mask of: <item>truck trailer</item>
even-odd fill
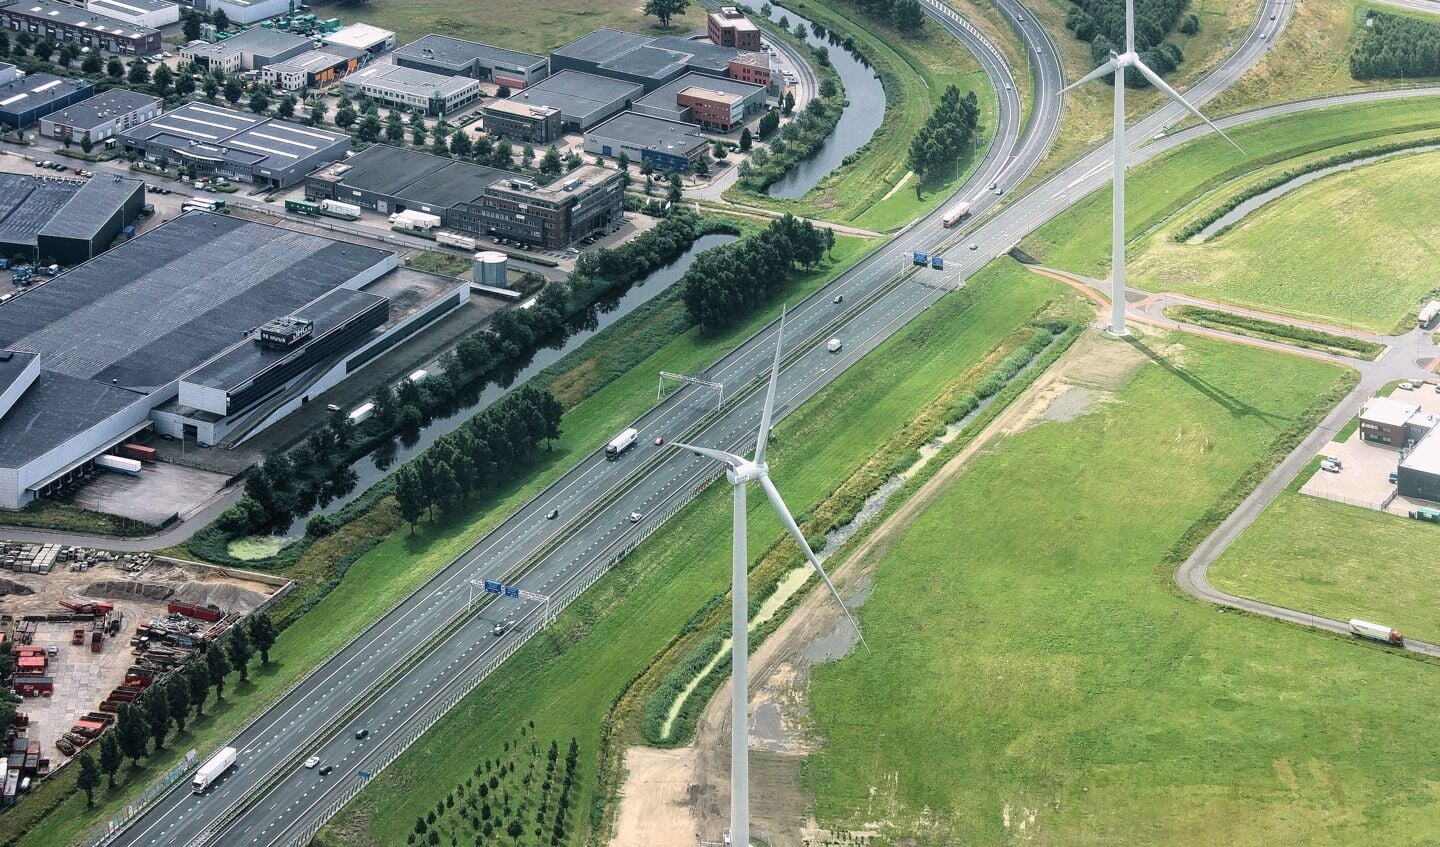
[[[1435,322],[1437,317],[1440,317],[1440,301],[1430,299],[1418,314],[1418,324],[1419,328],[1426,329],[1430,328]]]
[[[638,430],[632,427],[625,430],[606,444],[605,453],[607,459],[617,458],[637,442]]]
[[[94,459],[95,466],[108,471],[134,476],[138,476],[143,468],[140,461],[115,455],[106,454],[98,456]]]
[[[235,764],[237,751],[234,747],[224,747],[197,770],[192,781],[192,793],[201,794],[221,776]]]
[[[1356,619],[1351,619],[1349,623],[1351,634],[1357,637],[1369,639],[1386,643],[1397,646],[1404,646],[1404,639],[1402,633],[1387,626]]]
[[[454,247],[466,250],[474,250],[477,244],[476,240],[472,237],[457,234],[446,231],[436,232],[436,241],[440,244]]]
[[[344,220],[358,220],[361,216],[362,210],[360,206],[336,200],[326,199],[319,204],[318,210],[320,214]]]
[[[287,212],[313,217],[319,215],[320,211],[320,205],[309,201],[294,199],[285,200],[285,208]]]
[[[946,212],[942,219],[942,224],[944,228],[950,228],[970,214],[972,204],[967,201],[958,203]]]

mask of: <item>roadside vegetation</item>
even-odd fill
[[[1374,360],[1384,349],[1384,344],[1304,327],[1278,323],[1231,312],[1192,306],[1176,306],[1165,309],[1166,316],[1192,324],[1314,350],[1370,360]]]
[[[1427,753],[1434,730],[1413,731],[1435,707],[1433,668],[1419,661],[1261,619],[1224,613],[1180,596],[1168,583],[1173,567],[1304,433],[1346,382],[1337,367],[1201,338],[1161,335],[1097,357],[1103,363],[1092,373],[1076,362],[1076,380],[1101,393],[1088,413],[1072,420],[1039,423],[980,455],[875,563],[876,586],[859,613],[872,651],[813,668],[808,709],[824,747],[807,763],[820,827],[878,826],[885,842],[920,837],[927,843],[1005,844],[1019,836],[1059,843],[1128,843],[1141,831],[1149,844],[1352,844],[1372,837],[1397,842],[1423,838],[1430,825]],[[1375,709],[1374,692],[1385,691],[1385,708]]]
[[[1425,522],[1287,491],[1277,498],[1209,569],[1210,582],[1227,592],[1339,620],[1358,618],[1379,622],[1401,630],[1406,636],[1434,642],[1440,639],[1440,612],[1433,601],[1433,587],[1440,578],[1440,564],[1432,553],[1440,539],[1440,529]]]
[[[1349,64],[1352,77],[1358,80],[1406,78],[1414,79],[1440,76],[1440,18],[1429,20],[1386,12],[1368,12],[1359,38],[1350,57]]]

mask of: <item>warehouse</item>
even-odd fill
[[[254,24],[266,19],[287,14],[298,5],[294,0],[192,0],[195,10],[211,15],[217,10],[224,12],[228,20],[234,23],[246,25]]]
[[[159,30],[146,26],[132,24],[52,0],[0,0],[0,28],[29,33],[39,38],[47,38],[58,44],[74,43],[79,46],[113,53],[146,55],[160,51],[163,47]]]
[[[282,62],[313,49],[313,42],[309,39],[289,33],[266,28],[256,27],[216,43],[195,41],[180,49],[181,60],[194,63],[201,70],[221,70],[228,74],[244,70],[259,70],[270,64]]]
[[[443,35],[431,34],[398,49],[392,55],[393,61],[400,66],[443,75],[466,76],[495,83],[516,90],[537,83],[549,74],[549,61],[544,57]]]
[[[659,88],[636,101],[632,109],[638,113],[669,120],[694,123],[709,131],[728,132],[744,123],[751,117],[765,110],[767,103],[767,92],[765,88],[731,79],[724,79],[698,74],[687,74]]]
[[[17,67],[12,64],[0,62],[0,86],[19,79],[24,75]]]
[[[644,88],[638,84],[575,71],[562,71],[513,96],[510,101],[522,105],[545,106],[560,110],[563,132],[583,132],[626,110],[644,94]]]
[[[49,114],[40,120],[40,134],[57,139],[70,139],[78,143],[86,137],[97,144],[121,131],[158,117],[162,112],[161,98],[120,88],[113,88],[100,94]]]
[[[158,29],[167,25],[179,23],[179,5],[168,0],[85,0],[84,9],[132,24]]]
[[[366,67],[340,80],[342,90],[353,96],[366,95],[388,106],[423,109],[429,115],[447,115],[481,97],[479,81],[468,77],[444,76],[390,64],[377,64]]]
[[[24,174],[0,173],[0,257],[23,262],[35,262],[39,231],[55,218],[81,188],[81,181]]]
[[[1423,437],[1401,460],[1396,472],[1396,491],[1402,497],[1440,502],[1440,436]]]
[[[300,183],[310,171],[324,164],[343,158],[350,147],[351,140],[348,136],[196,102],[190,102],[154,120],[120,133],[118,137],[128,150],[141,153],[151,162],[190,162],[202,172],[273,187],[283,188]]]
[[[584,140],[584,148],[587,152],[608,157],[617,157],[623,152],[633,162],[649,164],[657,170],[685,172],[709,146],[709,141],[691,124],[663,119],[631,112],[625,112],[588,132]]]
[[[374,57],[395,46],[396,36],[394,32],[363,23],[356,23],[322,36],[322,42],[327,45],[360,50],[368,56]]]
[[[568,69],[638,83],[649,92],[688,73],[697,73],[710,76],[739,78],[743,71],[746,81],[769,86],[768,59],[765,55],[677,37],[654,38],[612,29],[598,29],[551,52],[550,63],[552,74]],[[765,81],[757,82],[763,69]]]
[[[33,124],[43,117],[71,105],[89,99],[94,93],[94,86],[84,79],[59,77],[44,73],[35,73],[19,78],[0,86],[0,124],[19,129]]]
[[[15,390],[0,390],[0,508],[18,508],[120,441],[147,427],[212,446],[248,437],[376,358],[376,353],[467,302],[467,284],[397,268],[394,253],[223,216],[192,212],[154,229],[55,279],[0,304],[0,349],[14,353],[7,359],[0,353],[0,382]]]
[[[528,105],[511,99],[492,102],[484,107],[484,129],[490,135],[532,145],[548,144],[563,134],[562,114],[559,109],[538,105]]]
[[[316,88],[328,86],[340,78],[358,70],[363,66],[366,55],[363,51],[331,45],[321,49],[315,49],[286,60],[265,66],[261,72],[261,79],[279,91],[294,91],[309,87]]]
[[[518,174],[381,144],[373,146],[341,162],[310,175],[306,181],[306,198],[315,201],[334,198],[385,214],[410,210],[439,215],[445,227],[476,235],[497,235],[551,248],[562,248],[580,238],[619,222],[623,215],[623,177],[619,172],[586,165],[544,186]]]
[[[39,230],[37,236],[37,253],[41,263],[55,263],[65,266],[77,265],[97,256],[109,247],[124,227],[138,221],[144,202],[144,180],[129,177],[98,175],[86,182],[60,212]]]

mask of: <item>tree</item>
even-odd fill
[[[125,67],[119,56],[111,56],[108,60],[106,66],[106,74],[113,79],[122,79],[125,75]]]
[[[237,78],[232,76],[226,79],[223,86],[223,95],[226,101],[233,105],[238,103],[244,94],[244,88],[242,82]]]
[[[36,43],[32,52],[35,57],[44,61],[48,61],[55,52],[57,48],[56,43],[48,38],[44,38]]]
[[[797,22],[794,29],[793,34],[798,40],[805,41],[808,35],[808,31],[803,23]]]
[[[139,760],[147,754],[150,735],[143,719],[135,705],[126,705],[121,712],[115,730],[119,737],[119,745],[124,755],[132,760],[133,765],[138,766]]]
[[[776,109],[772,108],[765,113],[761,118],[758,125],[758,133],[761,138],[766,138],[774,132],[779,127],[780,121],[780,114]]]
[[[512,91],[508,85],[502,84],[498,86],[497,93],[497,99],[506,99],[512,96]]]
[[[821,96],[827,98],[835,96],[839,91],[835,82],[832,78],[828,76],[821,80],[819,88],[819,92]]]
[[[107,731],[101,736],[99,768],[107,776],[109,787],[113,790],[115,775],[123,762],[123,755],[118,739],[119,731]]]
[[[747,152],[753,147],[753,137],[749,127],[743,129],[739,141],[739,150],[742,152]]]
[[[680,173],[671,171],[669,178],[669,187],[667,195],[667,199],[672,205],[680,202],[683,197],[683,182]]]
[[[252,648],[245,627],[238,626],[233,628],[227,642],[227,651],[230,662],[239,673],[242,682],[248,681],[248,663],[253,654]]]
[[[89,76],[96,76],[104,73],[105,67],[104,61],[98,52],[93,51],[85,55],[81,63],[81,72]]]
[[[917,0],[895,0],[893,12],[894,25],[901,33],[914,34],[922,30],[924,22],[924,14]]]
[[[272,91],[268,85],[255,86],[249,97],[248,106],[251,111],[256,114],[262,114],[267,111],[270,105],[270,95]]]
[[[183,70],[175,76],[174,83],[174,90],[176,94],[183,96],[187,96],[193,93],[196,89],[196,82],[191,73]]]
[[[450,135],[449,142],[449,149],[456,157],[464,157],[469,156],[473,148],[469,134],[462,129],[456,131]]]
[[[158,66],[151,76],[151,84],[156,95],[163,97],[170,93],[174,79],[174,75],[168,66],[162,63]]]
[[[100,780],[99,770],[88,750],[82,752],[78,758],[79,772],[77,779],[77,787],[86,794],[87,806],[93,805],[93,790],[99,786]]]
[[[197,661],[191,664],[185,674],[185,683],[189,689],[190,699],[195,711],[197,718],[203,714],[203,706],[209,692],[210,680],[209,668],[206,663]]]
[[[226,655],[225,644],[213,643],[206,654],[206,668],[210,684],[215,690],[215,695],[217,702],[223,699],[223,689],[226,678],[231,669],[230,663]]]
[[[311,126],[317,126],[325,120],[327,112],[327,105],[323,98],[319,97],[315,97],[308,101],[308,121]]]
[[[683,15],[688,5],[688,0],[647,0],[643,8],[642,13],[647,16],[656,17],[663,28],[670,29],[672,16]]]
[[[434,480],[433,484],[434,500],[443,510],[452,511],[458,508],[463,502],[463,490],[456,473],[448,462],[442,461],[436,463],[433,474]]]
[[[708,176],[710,172],[710,159],[703,151],[693,166],[695,173],[700,176]]]
[[[144,85],[148,83],[150,78],[150,72],[146,63],[137,58],[131,61],[126,77],[127,81],[133,85]]]
[[[562,161],[557,149],[552,145],[547,150],[541,160],[539,167],[541,173],[547,176],[556,176],[562,171]]]
[[[337,108],[334,118],[334,124],[342,129],[346,129],[354,125],[358,119],[358,115],[349,103],[342,102]]]
[[[423,122],[419,125],[412,125],[411,130],[411,140],[413,145],[418,147],[426,145],[427,140],[427,132]]]
[[[210,17],[210,21],[217,30],[223,30],[229,27],[230,22],[225,12],[220,8],[216,8],[212,13]]]
[[[10,55],[11,51],[11,46],[8,34],[0,30],[0,57],[5,57]]]
[[[169,731],[171,720],[169,709],[169,702],[163,691],[157,691],[144,699],[145,718],[150,737],[154,742],[154,748],[157,753],[163,748],[165,739]]]
[[[193,10],[186,8],[184,14],[182,27],[185,38],[189,41],[193,41],[198,40],[201,36],[202,16]]]
[[[287,94],[279,100],[276,106],[276,114],[281,118],[285,120],[291,120],[294,116],[297,103],[297,98],[293,95]]]
[[[427,495],[419,479],[419,475],[412,463],[406,463],[397,471],[395,496],[402,519],[409,523],[412,536],[417,522],[424,513],[429,504]]]
[[[177,733],[184,733],[190,706],[190,694],[187,681],[177,676],[167,683],[163,692],[168,702],[170,717],[175,722]]]
[[[81,148],[84,153],[89,154],[93,149],[93,141],[89,129],[82,135],[81,144]]]
[[[1188,14],[1178,27],[1179,32],[1186,35],[1195,35],[1199,29],[1199,20],[1197,15],[1193,14]]]
[[[782,111],[785,116],[790,116],[793,112],[795,101],[794,95],[792,91],[787,90],[784,95],[782,102]]]
[[[251,617],[250,624],[250,640],[255,650],[260,654],[262,661],[262,666],[270,664],[269,651],[274,646],[278,633],[273,621],[268,613],[260,612]]]
[[[203,78],[202,89],[206,98],[212,101],[215,100],[220,90],[220,84],[213,75],[208,75]]]
[[[59,48],[59,62],[66,67],[70,67],[81,54],[79,45],[73,42],[67,42]]]
[[[388,112],[385,128],[385,133],[387,142],[398,145],[402,143],[404,138],[404,127],[397,111],[393,109]]]
[[[367,113],[359,122],[355,132],[357,137],[362,141],[372,143],[378,141],[382,130],[382,125],[376,115]]]

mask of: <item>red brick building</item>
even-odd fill
[[[759,51],[761,47],[760,29],[735,7],[727,7],[708,13],[707,27],[709,39],[716,45],[744,50]]]

